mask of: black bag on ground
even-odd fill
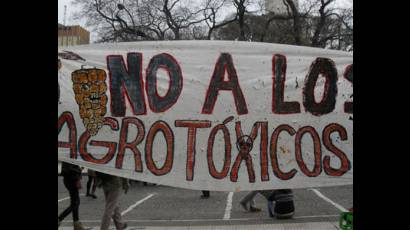
[[[295,209],[293,198],[293,193],[291,189],[281,189],[279,190],[275,190],[275,191],[271,196],[269,199],[271,201],[275,201],[274,213],[277,218],[289,218],[293,216]]]

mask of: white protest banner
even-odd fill
[[[234,191],[288,188],[303,188],[352,184],[353,178],[353,58],[351,53],[306,47],[261,43],[226,41],[162,41],[88,45],[62,48],[81,56],[84,60],[74,60],[62,59],[62,67],[59,71],[59,83],[61,91],[58,108],[58,159],[107,173],[137,180],[190,189],[218,191]]]

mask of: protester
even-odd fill
[[[79,220],[79,206],[80,204],[79,189],[81,189],[81,169],[79,166],[71,164],[62,161],[61,175],[63,176],[63,181],[65,186],[69,192],[70,200],[70,206],[63,211],[58,217],[58,228],[66,216],[68,216],[72,211],[74,230],[85,230],[80,221]]]
[[[201,198],[204,199],[208,199],[210,196],[210,191],[206,190],[202,190],[202,193]]]
[[[271,217],[275,217],[279,219],[286,219],[291,218],[294,214],[295,209],[294,204],[293,197],[293,193],[291,189],[280,189],[276,190],[270,190],[260,191],[260,192],[268,201],[268,208],[269,216]],[[273,206],[274,201],[275,202],[275,206],[273,208]]]
[[[258,212],[262,209],[255,207],[254,197],[260,192],[258,191],[252,191],[246,195],[240,202],[241,206],[247,211],[254,212]],[[249,209],[248,206],[248,202],[249,204]]]
[[[126,179],[111,175],[99,172],[96,172],[97,184],[99,187],[102,186],[104,192],[105,200],[105,210],[102,219],[101,226],[100,230],[108,230],[111,222],[111,217],[113,220],[117,230],[121,230],[126,229],[127,225],[126,223],[122,221],[121,217],[121,213],[119,209],[118,202],[121,192],[121,188],[123,188],[125,193],[127,193],[129,187],[128,182]]]
[[[96,186],[96,182],[95,180],[96,174],[94,170],[88,169],[88,173],[87,190],[86,194],[87,198],[89,196],[95,199],[98,197],[95,194]],[[91,188],[91,193],[90,194],[90,190]],[[91,187],[92,185],[92,190]]]

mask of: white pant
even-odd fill
[[[249,202],[250,206],[255,206],[254,197],[260,192],[258,191],[252,191],[249,193],[244,197],[242,199],[240,202],[246,205],[247,205]]]
[[[112,188],[108,189],[103,187],[106,203],[105,208],[105,212],[104,212],[101,224],[101,230],[109,230],[111,219],[112,218],[117,229],[123,229],[124,225],[124,224],[121,219],[121,215],[118,204],[119,197],[121,192],[121,188]]]

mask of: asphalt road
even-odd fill
[[[129,229],[143,229],[148,226],[166,227],[175,226],[194,226],[249,225],[279,224],[296,223],[329,222],[337,223],[342,209],[350,209],[353,205],[353,186],[326,187],[313,189],[294,189],[296,212],[294,218],[289,220],[280,220],[269,218],[267,211],[267,203],[263,196],[258,194],[255,199],[256,206],[262,209],[262,212],[252,213],[244,211],[239,204],[240,199],[245,196],[247,191],[232,193],[232,202],[228,202],[229,192],[211,192],[210,199],[200,199],[201,191],[183,189],[157,185],[151,185],[145,186],[141,183],[132,183],[128,193],[122,196],[120,200],[120,206],[123,213],[123,218],[129,225],[135,227]],[[104,210],[104,200],[102,189],[97,189],[96,194],[98,198],[85,197],[87,177],[82,178],[83,187],[81,191],[80,220],[86,227],[98,227]],[[58,213],[62,212],[69,204],[69,195],[62,182],[62,177],[58,177]],[[61,226],[72,226],[72,218],[70,214],[63,222]]]

